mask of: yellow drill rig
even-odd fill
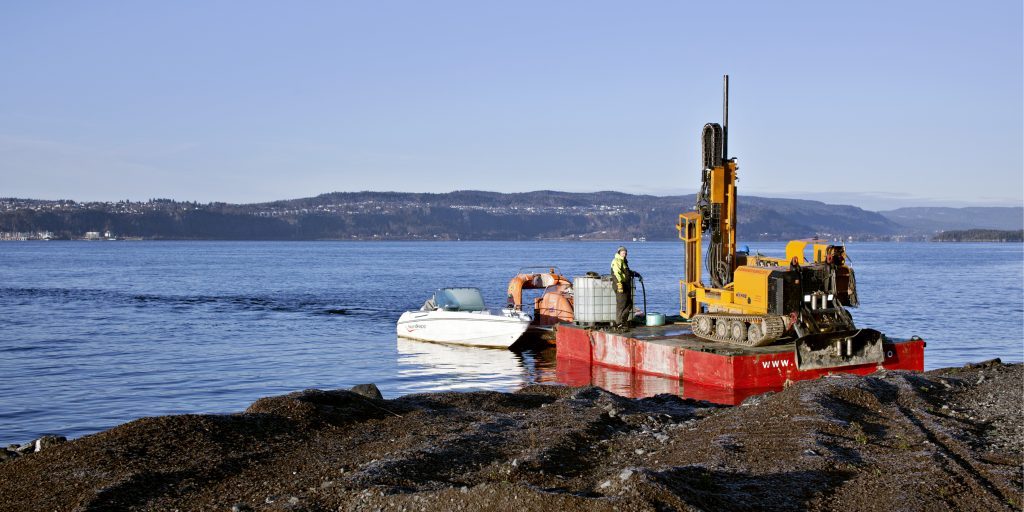
[[[685,277],[680,282],[681,316],[690,321],[692,333],[703,339],[754,347],[768,345],[785,338],[794,338],[797,365],[799,369],[825,368],[875,363],[883,361],[882,333],[871,329],[857,329],[847,308],[858,306],[854,271],[848,264],[844,247],[817,240],[795,240],[787,243],[785,259],[736,252],[737,202],[736,187],[738,166],[735,158],[728,158],[728,75],[724,76],[723,123],[706,123],[702,135],[702,185],[693,211],[681,214],[677,226],[685,250]],[[706,286],[702,274],[702,242],[707,246],[703,259],[710,283]],[[813,257],[807,260],[805,252],[810,245]]]

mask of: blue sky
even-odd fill
[[[182,200],[248,202],[309,196],[332,191],[386,190],[442,192],[469,188],[507,192],[547,189],[574,191],[614,190],[662,195],[693,192],[699,181],[699,134],[703,123],[721,120],[721,74],[731,75],[730,153],[740,161],[740,194],[818,199],[878,209],[908,205],[1018,205],[1024,203],[1024,18],[1021,0],[969,2],[382,2],[1,2],[0,20],[0,196],[108,200],[168,197]]]

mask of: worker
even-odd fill
[[[616,299],[616,320],[614,327],[619,330],[623,330],[627,328],[634,307],[633,298],[632,281],[634,277],[640,277],[639,273],[630,270],[627,259],[628,251],[624,246],[619,246],[611,265],[611,270]]]

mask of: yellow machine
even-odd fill
[[[705,124],[702,135],[702,184],[694,211],[681,214],[677,226],[685,251],[685,277],[680,282],[681,316],[690,321],[693,334],[706,340],[752,346],[765,346],[784,338],[794,337],[798,369],[808,369],[865,364],[883,361],[882,333],[871,329],[857,329],[846,307],[858,306],[854,272],[847,262],[845,248],[818,240],[797,240],[787,243],[785,259],[736,252],[737,203],[736,188],[738,166],[735,158],[728,158],[728,76],[724,76],[723,124]],[[702,262],[710,282],[707,286],[702,275]],[[813,251],[810,259],[805,255],[808,247]],[[702,243],[706,243],[706,251],[702,259]]]

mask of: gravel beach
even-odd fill
[[[866,377],[840,375],[796,383],[780,392],[752,397],[739,406],[729,407],[664,395],[645,399],[626,399],[593,387],[530,386],[514,393],[483,392],[418,394],[391,400],[373,399],[375,388],[328,391],[311,390],[257,400],[244,413],[225,415],[188,415],[145,418],[72,441],[0,453],[0,511],[244,510],[556,510],[560,511],[709,510],[1021,510],[1024,433],[1024,366],[993,361],[923,373],[882,372]]]

